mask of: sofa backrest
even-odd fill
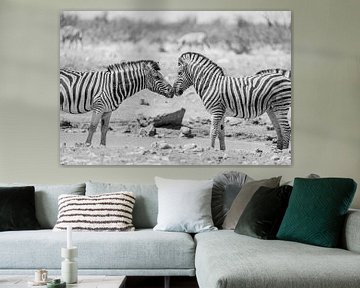
[[[28,184],[14,183],[0,183],[0,186],[5,187],[33,186],[35,187],[35,202],[36,216],[41,228],[46,229],[52,229],[55,225],[57,220],[58,212],[58,197],[62,194],[81,195],[85,195],[85,183],[77,184],[71,184],[49,185]]]
[[[153,228],[157,224],[158,204],[158,192],[157,188],[155,184],[137,184],[115,183],[87,182],[86,185],[86,195],[96,195],[105,193],[127,191],[133,192],[135,194],[136,198],[135,204],[133,212],[133,223],[136,229],[147,228]]]

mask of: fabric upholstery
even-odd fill
[[[342,247],[347,250],[355,252],[360,253],[360,232],[359,234],[360,228],[360,210],[349,210],[346,216],[346,219],[344,225],[342,236]]]
[[[315,245],[327,247],[338,247],[341,234],[346,214],[354,196],[356,188],[356,184],[352,179],[344,178],[322,178],[316,179],[296,178],[294,182],[294,187],[289,201],[289,205],[277,235],[278,239],[300,242]]]
[[[255,193],[246,207],[237,224],[235,230],[236,233],[263,239],[275,239],[277,233],[286,210],[291,193],[292,187],[288,185],[284,185],[276,188],[260,187]]]
[[[97,233],[89,232],[72,232],[73,245],[78,247],[78,253],[77,262],[80,270],[102,269],[133,270],[172,269],[185,270],[194,268],[194,263],[195,245],[191,236],[185,233],[152,231],[152,229],[147,229],[131,232],[101,232]],[[62,259],[60,253],[62,247],[66,247],[66,231],[39,230],[33,231],[2,232],[0,239],[0,269],[29,269],[34,270],[45,267],[48,269],[60,269]]]
[[[254,194],[261,186],[273,188],[278,187],[281,179],[281,177],[275,177],[273,178],[260,180],[248,182],[249,183],[244,184],[236,197],[233,202],[230,209],[225,217],[223,225],[223,229],[234,230],[239,219],[245,208]]]
[[[99,195],[87,196],[70,195],[64,194],[59,197],[59,213],[57,223],[54,228],[55,231],[66,230],[69,225],[71,226],[74,231],[119,231],[133,231],[134,227],[132,221],[132,213],[135,201],[135,198],[132,192],[120,192],[108,193]]]
[[[129,191],[134,193],[136,200],[133,212],[133,223],[136,229],[151,228],[155,226],[157,222],[158,206],[158,195],[157,188],[155,184],[130,184],[112,183],[90,182],[86,182],[86,195],[96,195],[106,193],[122,191]]]
[[[341,249],[319,247],[295,242],[275,240],[263,240],[237,234],[230,230],[222,230],[206,233],[200,233],[194,237],[197,245],[195,263],[197,279],[200,288],[262,288],[266,287],[287,288],[356,288],[360,282],[360,254]]]
[[[227,171],[219,174],[215,176],[214,181],[212,192],[212,201],[211,205],[212,209],[212,215],[214,224],[217,228],[221,228],[225,218],[233,202],[240,190],[243,185],[247,182],[251,181],[253,179],[244,173],[236,171]]]
[[[8,187],[11,186],[35,186],[35,201],[36,217],[42,229],[52,229],[55,225],[57,220],[58,212],[58,198],[61,194],[84,195],[85,193],[85,184],[72,184],[50,185],[41,185],[25,184],[13,183],[15,184],[7,183],[0,183],[0,186]]]
[[[158,195],[159,211],[157,219],[157,224],[154,228],[154,230],[166,231],[174,231],[181,232],[196,233],[218,229],[213,224],[211,213],[211,202],[213,182],[212,180],[204,180],[200,181],[194,180],[183,180],[167,179],[159,177],[155,177],[155,181],[158,188]]]
[[[35,203],[34,186],[28,186],[26,187],[0,187],[0,231],[24,230],[39,229],[40,226],[36,217],[35,208]]]

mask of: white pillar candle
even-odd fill
[[[72,248],[72,228],[69,224],[69,226],[67,226],[67,247],[68,249]]]

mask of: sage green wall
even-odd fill
[[[304,176],[312,172],[325,176],[337,176],[352,177],[360,184],[360,58],[359,21],[360,2],[356,0],[336,1],[337,0],[282,1],[278,0],[206,1],[193,0],[165,1],[133,0],[95,1],[1,0],[0,7],[0,182],[72,183],[90,180],[109,181],[152,182],[155,175],[167,177],[202,179],[212,177],[220,171],[233,169],[245,171],[254,178],[282,175],[286,180],[296,176]],[[60,167],[59,162],[58,107],[59,13],[61,9],[94,10],[292,10],[293,13],[293,166],[287,167],[205,167],[200,166],[182,167]],[[360,207],[360,196],[358,191],[353,207]]]

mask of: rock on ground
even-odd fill
[[[182,126],[182,121],[186,110],[183,107],[179,110],[171,113],[167,113],[160,115],[156,116],[154,120],[154,127],[164,127],[177,129]]]

